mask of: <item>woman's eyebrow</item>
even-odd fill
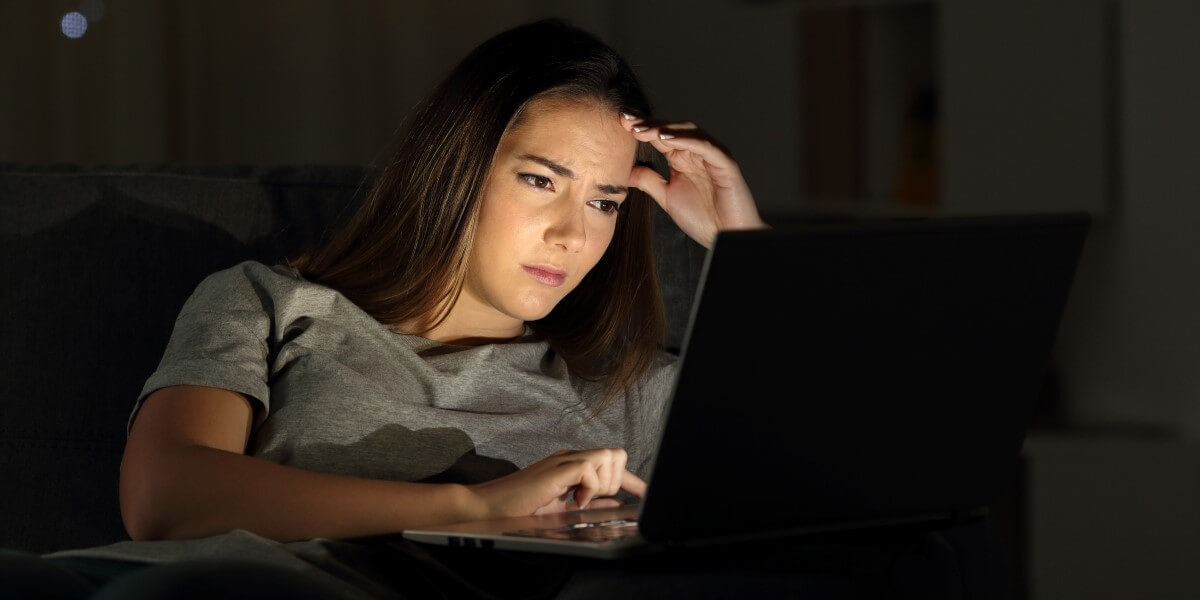
[[[559,176],[563,176],[572,179],[576,179],[575,174],[568,168],[541,156],[530,154],[524,154],[518,157],[520,160],[526,160],[538,163],[546,167]]]
[[[624,194],[628,192],[628,188],[626,186],[622,186],[609,184],[597,184],[596,186],[598,190],[606,194],[615,195]]]
[[[572,170],[549,159],[538,155],[530,154],[522,154],[518,158],[522,160],[528,160],[542,165],[549,169],[555,174],[572,179],[576,179],[576,176]],[[622,194],[627,193],[628,189],[626,186],[611,184],[597,184],[596,188],[600,191],[607,194]]]

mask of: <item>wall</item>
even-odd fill
[[[651,4],[589,0],[569,2],[503,0],[494,2],[357,0],[351,3],[314,0],[241,2],[234,0],[203,1],[110,0],[106,13],[80,40],[68,40],[57,31],[59,17],[79,4],[63,0],[7,0],[0,4],[0,80],[12,83],[0,100],[0,161],[106,163],[157,162],[279,164],[368,164],[376,161],[405,116],[451,67],[476,44],[507,27],[545,16],[561,16],[601,37],[622,52],[638,71],[662,117],[695,120],[733,150],[765,210],[786,210],[797,194],[793,8],[722,0],[668,1]]]
[[[1060,375],[1071,423],[1093,435],[1034,436],[1024,448],[1030,464],[1027,501],[1030,598],[1036,599],[1192,599],[1200,588],[1200,520],[1194,508],[1200,503],[1200,445],[1200,247],[1200,178],[1196,177],[1200,161],[1200,69],[1200,4],[1187,0],[1129,0],[1119,5],[1114,151],[1113,179],[1117,193],[1109,213],[1094,224],[1059,338]]]
[[[1194,33],[1200,25],[1200,4],[1186,0],[1140,0],[1122,3],[1120,27],[1118,169],[1119,194],[1111,217],[1096,223],[1060,337],[1063,382],[1073,420],[1084,425],[1135,426],[1200,437],[1200,237],[1195,233],[1200,222],[1200,150],[1196,150],[1200,134],[1200,39]]]
[[[943,184],[946,212],[966,214],[1024,213],[1069,210],[1102,211],[1108,198],[1107,155],[1108,106],[1107,53],[1104,0],[957,0],[941,2],[941,68],[944,81]]]
[[[764,3],[724,0],[660,0],[653,2],[622,0],[613,3],[616,18],[612,35],[614,45],[627,56],[643,80],[660,117],[693,120],[729,147],[737,160],[764,214],[795,212],[799,204],[800,174],[797,74],[796,8],[788,2]]]

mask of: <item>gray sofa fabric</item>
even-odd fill
[[[319,240],[349,215],[368,189],[374,172],[356,167],[303,166],[268,168],[237,166],[200,167],[180,165],[0,165],[0,272],[6,287],[0,299],[4,325],[0,345],[0,477],[5,491],[0,496],[0,546],[38,552],[103,544],[126,539],[117,504],[117,479],[126,419],[138,391],[157,365],[182,303],[204,276],[251,258],[271,265]],[[668,349],[679,350],[705,250],[690,240],[656,207],[657,260],[669,322]]]

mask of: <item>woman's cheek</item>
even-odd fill
[[[594,265],[604,255],[612,241],[615,231],[615,219],[613,221],[605,224],[596,235],[596,243],[595,247],[591,249],[591,253],[589,256],[590,264]],[[612,218],[602,214],[604,219],[610,219]]]

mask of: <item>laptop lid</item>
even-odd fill
[[[653,482],[641,505],[640,528],[645,539],[667,544],[825,528],[950,513],[991,504],[1013,480],[1019,451],[1049,364],[1055,335],[1089,222],[1086,215],[1033,216],[848,223],[720,233],[708,257],[686,335],[679,373],[653,466]]]

